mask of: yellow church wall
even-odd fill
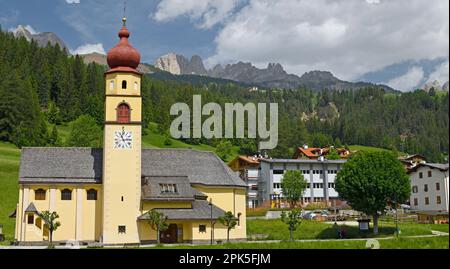
[[[157,202],[150,201],[148,202],[143,202],[142,207],[141,213],[143,214],[155,208],[190,208],[192,207],[191,202],[177,202],[173,201]]]
[[[38,242],[49,239],[43,236],[44,232],[43,228],[44,222],[41,222],[40,228],[36,227],[36,222],[39,217],[36,213],[34,216],[34,224],[28,224],[27,215],[23,215],[22,211],[26,209],[30,203],[33,203],[39,212],[45,211],[56,212],[59,216],[58,220],[62,225],[53,233],[53,239],[55,242],[60,241],[76,240],[83,241],[92,241],[99,240],[101,233],[102,202],[101,189],[101,185],[58,185],[54,186],[44,185],[34,185],[30,186],[20,186],[19,195],[19,201],[16,219],[16,239],[20,241],[34,242]],[[87,190],[94,189],[98,190],[97,201],[87,201]],[[45,200],[35,200],[35,192],[38,188],[46,190],[46,195]],[[61,200],[61,192],[64,189],[72,190],[72,200]],[[81,202],[78,197],[78,193],[80,193]],[[23,200],[27,196],[27,202]],[[80,207],[77,206],[80,201]],[[77,238],[77,229],[79,233]]]
[[[106,99],[105,103],[106,107],[105,114],[105,122],[113,122],[117,121],[117,112],[116,108],[122,103],[125,103],[129,105],[131,109],[131,113],[130,118],[131,122],[141,122],[142,104],[141,97],[130,97],[120,96],[122,97],[115,96],[111,96]]]
[[[103,203],[102,190],[100,186],[93,186],[89,187],[85,187],[82,200],[83,201],[82,212],[83,215],[82,220],[82,241],[97,241],[100,239],[102,230],[102,217],[103,213],[102,208]],[[87,200],[87,190],[91,189],[97,190],[97,200]]]
[[[53,241],[64,241],[71,240],[75,241],[76,239],[76,192],[73,187],[66,186],[62,188],[58,186],[58,188],[55,193],[56,194],[55,199],[55,212],[57,212],[59,216],[58,221],[62,224],[53,234]],[[66,201],[61,199],[61,191],[66,188],[72,190],[72,199]]]
[[[138,225],[139,237],[141,242],[143,241],[144,243],[149,241],[153,242],[157,240],[157,232],[151,228],[151,227],[148,221],[139,221]],[[169,221],[170,224],[175,224],[177,225],[179,230],[182,229],[182,234],[177,234],[179,235],[178,240],[179,243],[182,243],[182,240],[186,242],[191,240],[191,225],[189,222],[181,221],[175,221],[171,222]]]
[[[117,73],[106,74],[106,95],[140,95],[141,84],[141,76],[137,74],[117,72]],[[122,90],[122,81],[127,81],[127,88]],[[137,90],[135,87],[135,83],[137,83]]]
[[[209,186],[197,185],[192,186],[209,197],[208,200],[212,198],[212,203],[226,212],[231,211],[237,219],[239,216],[239,225],[234,229],[230,232],[230,238],[235,239],[246,239],[246,188],[237,188],[229,187],[231,188]]]

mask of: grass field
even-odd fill
[[[160,246],[155,248],[162,249],[366,249],[366,240],[338,240],[334,241],[325,241],[303,242],[290,242],[268,243],[244,243],[230,244],[194,246],[187,245],[174,247],[168,246]],[[439,237],[417,238],[404,238],[379,240],[380,248],[383,249],[449,249],[449,236],[441,236]]]
[[[289,232],[286,224],[282,223],[279,219],[272,220],[259,219],[255,220],[247,220],[247,233],[249,238],[258,238],[258,240],[289,240]],[[302,222],[294,233],[294,239],[335,239],[337,236],[337,232],[333,227],[333,225],[321,222],[305,220],[302,220]],[[402,236],[425,235],[431,235],[433,230],[445,232],[449,232],[449,225],[425,224],[416,224],[405,223],[399,225]],[[395,232],[395,223],[387,223],[379,222],[379,233],[377,237],[384,237],[393,236]],[[360,234],[358,228],[353,226],[340,226],[340,228],[345,230],[347,234],[347,238],[356,238],[375,237],[371,234]]]
[[[366,146],[354,145],[350,145],[349,148],[352,151],[357,151],[372,152],[376,152],[383,151],[388,152],[391,150],[381,148]],[[404,153],[398,152],[399,156],[403,156],[407,154]]]
[[[14,234],[15,220],[8,217],[15,210],[18,199],[18,175],[20,152],[14,145],[7,143],[0,142],[0,225],[3,225],[3,232],[6,237],[6,241],[10,241],[14,239]]]

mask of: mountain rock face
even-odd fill
[[[449,81],[448,81],[443,85],[442,89],[443,91],[447,91],[448,93],[449,89]]]
[[[173,74],[178,75],[190,74],[199,75],[206,75],[207,72],[204,66],[203,61],[199,56],[195,55],[189,60],[183,56],[172,53],[163,56],[157,59],[155,63],[155,67]]]
[[[191,74],[204,75],[216,78],[231,80],[247,84],[263,87],[289,89],[303,87],[317,91],[325,89],[342,91],[343,90],[359,89],[365,87],[380,87],[389,92],[396,91],[385,85],[377,85],[365,82],[356,82],[356,83],[344,81],[334,77],[332,73],[324,71],[313,71],[306,73],[300,77],[296,75],[287,73],[279,63],[271,63],[264,69],[257,68],[250,63],[239,62],[235,64],[217,65],[209,70],[205,70],[202,59],[198,56],[193,56],[189,62],[185,57],[172,53],[170,53],[161,57],[156,61],[155,66],[160,69],[176,75],[186,75]]]
[[[33,34],[25,27],[21,25],[19,25],[16,29],[12,31],[15,37],[20,38],[18,37],[23,37],[27,40],[29,41],[33,40],[37,42],[38,46],[43,47],[47,46],[48,42],[49,43],[53,46],[57,44],[62,48],[67,50],[68,52],[69,50],[65,43],[55,34],[51,32],[46,32]]]
[[[449,91],[449,81],[448,81],[441,86],[441,83],[437,80],[433,81],[431,81],[427,83],[424,84],[421,89],[427,92],[429,92],[433,87],[435,91]]]

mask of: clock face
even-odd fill
[[[114,140],[115,148],[118,149],[131,149],[132,147],[132,138],[133,140],[132,132],[131,132],[123,130],[121,131],[116,131],[115,133]]]

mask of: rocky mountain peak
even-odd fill
[[[67,50],[68,51],[69,50],[65,43],[54,33],[50,32],[36,33],[31,32],[31,29],[27,28],[29,26],[18,25],[15,29],[11,30],[16,38],[24,37],[26,40],[30,42],[32,40],[36,41],[39,47],[46,47],[49,42],[53,47],[57,44],[62,48]]]
[[[185,74],[190,74],[205,75],[216,78],[231,80],[260,87],[289,89],[293,89],[302,86],[312,90],[320,91],[324,89],[337,90],[351,90],[366,87],[379,87],[387,91],[393,91],[393,89],[383,85],[377,85],[365,82],[358,82],[356,83],[343,81],[338,79],[330,72],[317,70],[305,73],[302,77],[292,74],[288,74],[280,63],[269,63],[266,69],[256,68],[252,63],[248,62],[239,61],[233,64],[228,64],[224,66],[219,64],[208,70],[205,69],[201,57],[196,55],[192,56],[191,60],[187,60],[184,56],[171,53],[161,57],[156,61],[155,66],[160,69],[176,75]]]
[[[163,56],[162,56],[156,60],[155,65],[158,68],[164,71],[166,71],[176,75],[189,74],[205,75],[207,72],[203,64],[203,61],[200,56],[196,55],[192,56],[190,61],[182,55],[180,55],[173,53],[169,53]]]
[[[307,79],[319,80],[326,81],[332,81],[334,82],[339,80],[330,72],[328,71],[323,71],[316,70],[308,72],[307,72],[301,77],[306,80]]]

